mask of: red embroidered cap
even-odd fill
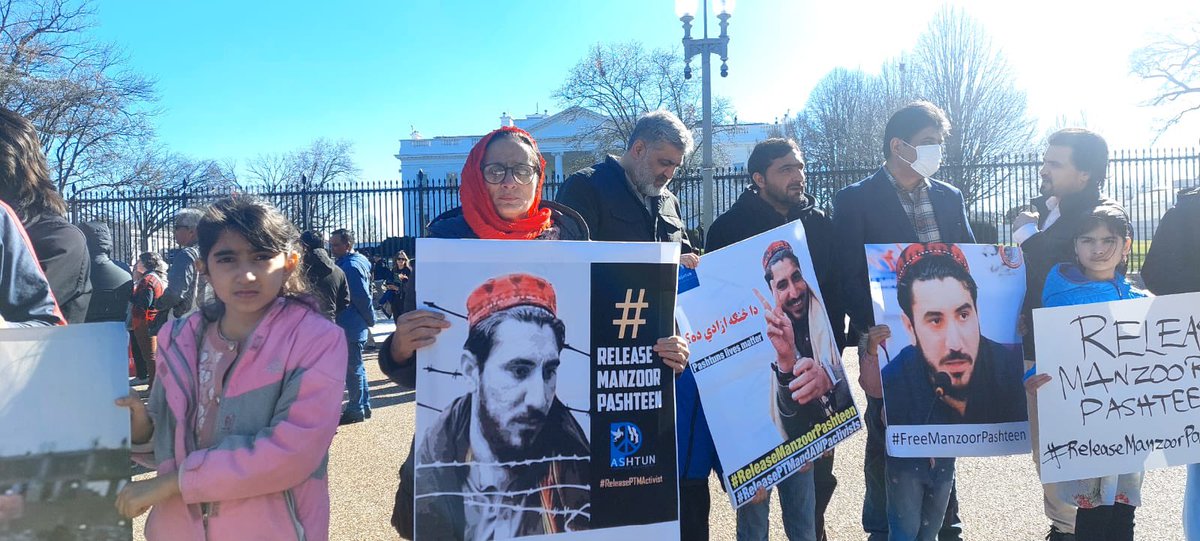
[[[793,251],[791,246],[786,240],[780,240],[773,242],[769,245],[764,253],[762,261],[764,271],[769,270],[768,266],[771,259],[773,257],[778,253],[784,251]]]
[[[938,242],[931,243],[915,243],[908,246],[902,251],[896,264],[896,282],[902,281],[908,269],[922,259],[928,256],[936,256],[949,257],[969,273],[969,267],[965,255],[957,245]]]
[[[545,279],[529,274],[515,273],[489,279],[474,290],[467,298],[468,324],[472,327],[489,316],[499,311],[523,305],[538,306],[556,315],[556,295],[552,285]]]

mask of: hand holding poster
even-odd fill
[[[116,495],[130,478],[130,412],[113,404],[115,399],[128,394],[126,345],[128,334],[120,323],[96,324],[0,330],[0,539],[49,539],[67,535],[99,540],[130,540],[132,522],[117,514]]]
[[[1049,374],[1052,380],[1037,391],[1041,440],[1038,452],[1043,483],[1099,477],[1198,462],[1200,457],[1200,321],[1196,315],[1200,292],[1178,295],[1041,309],[1033,311],[1039,373]]]
[[[987,245],[962,245],[940,243],[867,245],[866,250],[876,323],[890,327],[891,335],[883,344],[880,358],[889,455],[899,457],[989,456],[1029,452],[1030,447],[1024,387],[1022,383],[1023,361],[1017,322],[1025,287],[1023,264],[1019,249]]]
[[[418,239],[422,274],[439,278],[418,283],[418,305],[448,313],[451,326],[417,356],[418,396],[415,480],[416,539],[487,539],[559,534],[576,540],[631,534],[641,538],[678,538],[678,504],[674,416],[674,378],[653,348],[658,339],[671,335],[679,251],[678,244]]]
[[[759,488],[771,488],[862,427],[849,389],[820,288],[808,252],[802,223],[796,221],[706,255],[680,296],[675,320],[690,345],[692,370],[725,477],[723,481],[735,508],[747,503]]]

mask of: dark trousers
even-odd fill
[[[147,380],[149,385],[153,385],[156,369],[156,336],[147,329],[143,328],[130,332],[133,357],[137,378]]]
[[[1134,537],[1134,518],[1136,507],[1118,502],[1111,505],[1099,506],[1087,509],[1079,508],[1076,515],[1075,530],[1076,539],[1083,541],[1132,541]]]
[[[886,429],[882,417],[883,400],[867,397],[867,407],[864,417],[867,433],[867,439],[864,462],[865,492],[862,516],[863,529],[868,535],[869,541],[886,541],[888,536],[887,498],[886,489]],[[938,534],[939,541],[961,541],[962,526],[958,511],[956,488],[952,488],[942,527]]]
[[[827,538],[824,529],[825,521],[824,516],[837,485],[837,479],[833,472],[834,464],[834,452],[832,449],[827,456],[823,456],[814,462],[815,512],[815,521],[816,537],[817,541],[823,541]]]
[[[709,525],[710,497],[707,479],[680,479],[680,531],[681,539],[685,541],[702,540],[709,540]]]

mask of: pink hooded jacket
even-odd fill
[[[157,381],[151,393],[149,411],[154,424],[153,460],[160,475],[179,470],[180,495],[152,507],[144,532],[148,540],[327,540],[329,527],[328,450],[337,428],[345,379],[347,344],[342,330],[300,301],[280,298],[269,308],[238,359],[231,365],[218,405],[216,436],[219,444],[209,449],[196,449],[195,421],[198,349],[206,324],[201,311],[163,327],[158,336]]]

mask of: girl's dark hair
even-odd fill
[[[1094,208],[1090,215],[1079,223],[1072,237],[1072,245],[1076,242],[1078,238],[1098,227],[1102,226],[1112,234],[1122,239],[1133,237],[1131,223],[1124,209],[1118,206],[1110,205],[1103,205]],[[1117,275],[1122,276],[1127,273],[1127,262],[1123,259],[1116,269]]]
[[[164,261],[161,255],[157,252],[144,252],[138,256],[138,262],[141,262],[147,273],[164,270]]]
[[[45,156],[42,151],[37,133],[33,125],[23,116],[0,106],[0,199],[7,203],[24,223],[41,214],[51,213],[60,216],[65,216],[67,210],[65,202],[51,180]]]
[[[207,207],[196,229],[200,259],[208,265],[208,256],[222,233],[228,231],[242,236],[254,249],[274,253],[290,254],[299,253],[299,233],[296,227],[276,208],[265,200],[252,196],[238,194],[218,200]],[[285,279],[281,293],[283,297],[302,301],[313,309],[318,310],[310,293],[310,287],[303,272],[297,267]],[[210,321],[218,318],[223,311],[223,303],[214,297],[213,302],[203,308]]]

